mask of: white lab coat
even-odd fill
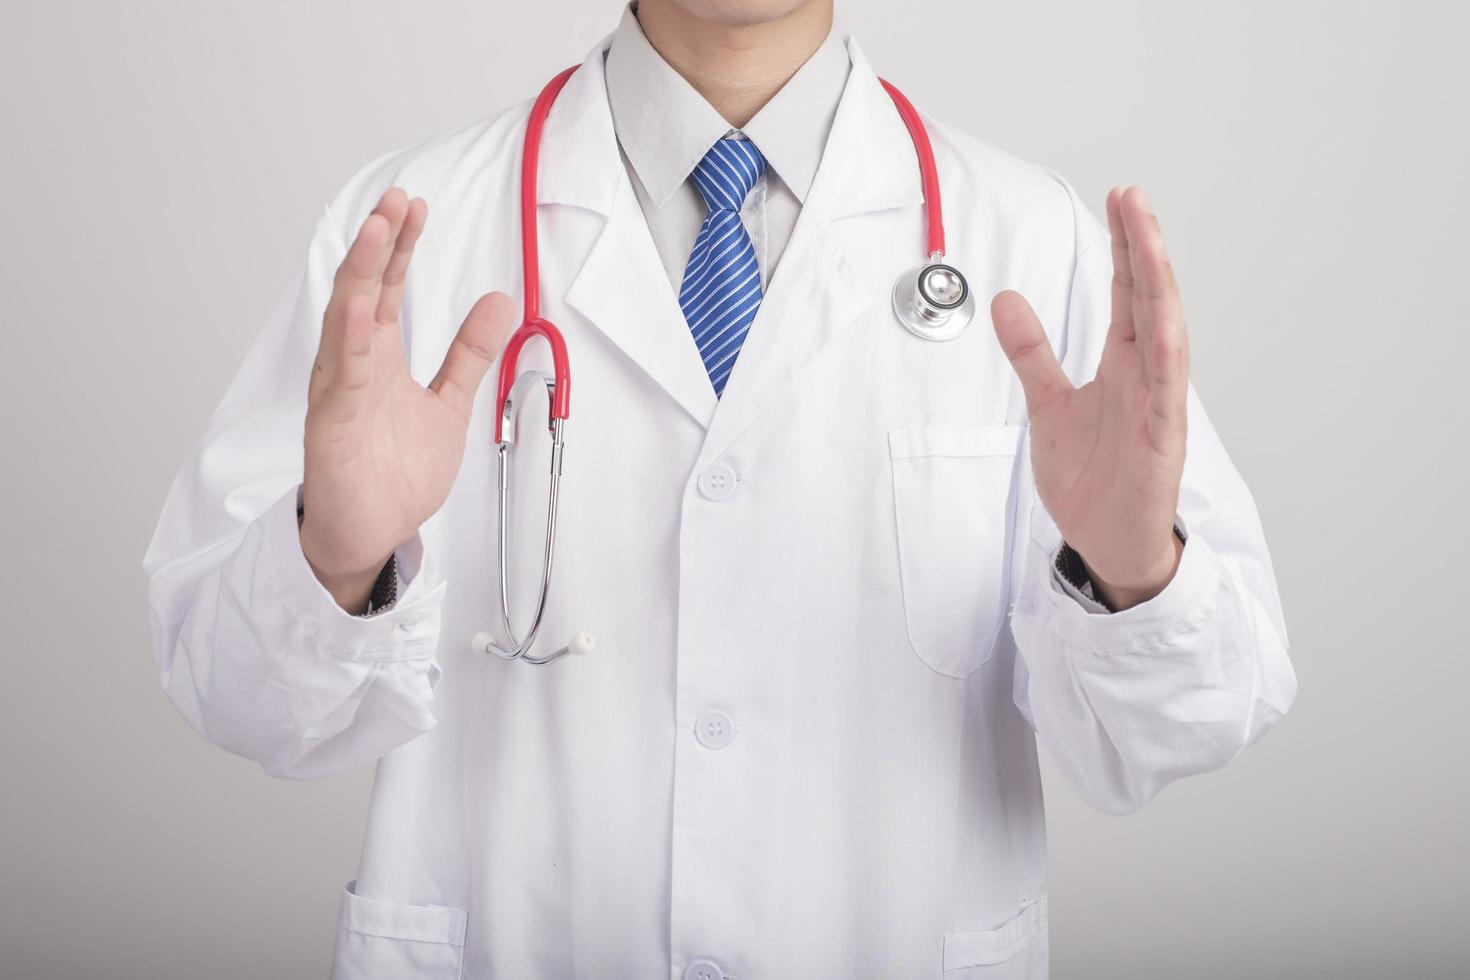
[[[1288,710],[1295,686],[1272,569],[1252,500],[1192,392],[1180,523],[1189,536],[1175,580],[1152,601],[1116,615],[1092,615],[1059,588],[1050,565],[1060,536],[1034,497],[1024,408],[983,300],[1015,287],[1031,299],[1068,371],[1079,382],[1093,375],[1110,315],[1108,241],[1099,223],[1052,173],[932,122],[951,255],[983,299],[977,323],[954,343],[928,344],[903,330],[889,290],[899,272],[921,260],[925,223],[911,139],[855,42],[853,68],[818,176],[727,388],[718,403],[619,162],[601,71],[603,42],[571,80],[549,118],[539,184],[543,310],[565,333],[573,359],[558,558],[542,645],[594,632],[597,650],[544,668],[475,654],[469,637],[497,624],[492,371],[481,388],[468,448],[448,503],[399,551],[409,582],[392,611],[353,618],[315,581],[298,547],[296,517],[306,389],[333,271],[380,192],[394,183],[429,201],[432,214],[410,272],[404,323],[412,375],[427,383],[474,299],[493,288],[519,295],[518,154],[529,104],[387,156],[357,173],[320,218],[300,274],[271,314],[198,445],[173,483],[146,560],[155,658],[168,696],[191,725],[276,776],[312,778],[378,764],[362,866],[343,894],[334,977],[1043,978],[1047,974],[1044,815],[1036,754],[1038,733],[1070,784],[1089,803],[1111,813],[1137,808],[1173,779],[1224,766]],[[523,617],[539,580],[545,433],[535,416],[524,423],[513,532],[519,544],[512,582]],[[734,725],[725,745],[700,721],[723,711]]]

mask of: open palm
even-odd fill
[[[364,223],[338,269],[309,386],[305,439],[302,545],[308,561],[324,583],[375,573],[394,549],[408,539],[444,503],[460,466],[475,390],[502,347],[512,322],[512,302],[502,293],[487,293],[469,312],[433,381],[425,388],[409,375],[399,321],[408,267],[427,216],[427,204],[396,187],[388,190]]]
[[[1112,191],[1106,203],[1114,269],[1111,322],[1095,379],[1075,388],[1061,370],[1037,316],[1023,297],[1011,290],[997,295],[991,308],[998,339],[1023,384],[1030,418],[1032,463],[1039,497],[1067,542],[1082,556],[1097,584],[1117,606],[1131,605],[1155,594],[1171,579],[1179,552],[1172,533],[1185,454],[1188,365],[1187,338],[1178,291],[1157,221],[1141,188]]]

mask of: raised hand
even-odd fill
[[[1118,610],[1144,601],[1161,592],[1173,576],[1182,548],[1172,532],[1185,454],[1188,349],[1179,293],[1157,221],[1141,188],[1114,189],[1106,199],[1114,269],[1111,322],[1095,379],[1075,388],[1060,368],[1038,319],[1025,298],[1010,290],[995,296],[991,316],[1001,345],[1023,384],[1030,418],[1032,462],[1039,497],[1066,540],[1081,556],[1105,602]]]
[[[513,304],[504,293],[492,292],[480,298],[468,313],[433,381],[425,388],[411,378],[404,354],[399,318],[408,267],[427,217],[427,202],[390,187],[363,224],[336,273],[309,386],[306,424],[301,547],[312,569],[345,610],[358,611],[364,606],[376,575],[395,548],[412,537],[421,524],[444,503],[460,466],[476,388],[505,342],[512,325]]]

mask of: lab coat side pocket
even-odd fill
[[[914,652],[933,671],[961,679],[988,661],[1006,619],[1010,598],[1012,558],[1018,495],[1017,462],[1024,425],[907,427],[888,432],[893,482],[900,582],[907,632]]]
[[[1048,973],[1049,939],[1047,900],[1042,896],[1024,906],[1018,914],[994,929],[951,933],[944,936],[943,967],[945,980],[1044,980]]]
[[[331,974],[332,980],[379,980],[386,977],[411,977],[423,980],[460,980],[462,975],[467,913],[451,907],[405,905],[368,898],[357,894],[355,880],[344,887]]]

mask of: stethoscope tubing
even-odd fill
[[[900,90],[885,79],[879,78],[880,82],[891,98],[911,137],[918,161],[926,210],[926,250],[931,262],[937,262],[945,253],[945,237],[942,214],[942,202],[935,159],[927,130],[914,106]]]
[[[542,90],[532,107],[523,143],[520,202],[523,278],[523,320],[502,351],[495,412],[496,443],[504,442],[504,407],[516,379],[517,362],[522,348],[532,337],[541,336],[546,340],[552,351],[554,380],[552,395],[551,418],[565,420],[569,417],[570,395],[570,368],[565,341],[558,329],[540,316],[539,267],[539,247],[537,221],[537,180],[542,131],[547,117],[556,98],[578,66],[572,66],[557,74]]]

